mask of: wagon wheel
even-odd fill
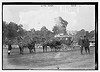
[[[73,42],[71,45],[72,49],[76,48],[75,47]]]

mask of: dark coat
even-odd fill
[[[88,47],[90,44],[89,45],[89,40],[87,38],[83,40],[83,45],[84,47]]]
[[[12,48],[11,44],[8,44],[8,50],[11,50]]]
[[[82,46],[83,46],[83,39],[79,39],[78,44]]]

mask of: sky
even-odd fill
[[[78,30],[85,29],[86,31],[90,31],[95,29],[95,6],[93,5],[79,5],[73,6],[75,5],[71,6],[73,5],[50,5],[52,6],[44,5],[3,5],[3,21],[10,22],[14,22],[18,24],[22,24],[24,29],[29,30],[33,28],[36,30],[40,30],[42,28],[40,27],[46,26],[47,29],[52,30],[53,26],[55,26],[56,23],[55,18],[59,17],[59,16],[61,17],[68,22],[68,24],[66,28],[66,30],[72,30],[70,31],[74,30],[73,31],[75,30],[80,31]]]

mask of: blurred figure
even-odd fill
[[[11,44],[11,40],[9,40],[8,45],[8,55],[10,55],[12,47]]]
[[[84,54],[82,53],[83,51],[83,37],[81,35],[80,38],[78,42],[79,46],[80,44],[81,54]]]
[[[87,39],[85,35],[84,37],[84,38],[83,42],[84,41],[83,45],[85,48],[86,54],[88,51],[89,55],[90,53],[89,45],[90,45],[88,37]]]

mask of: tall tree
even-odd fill
[[[92,30],[89,34],[90,39],[91,38],[95,36],[95,30]]]
[[[13,22],[8,23],[8,25],[4,20],[3,22],[3,41],[9,40],[10,38],[10,40],[14,40],[17,36],[21,36],[24,35],[25,31],[22,27],[21,23],[20,25],[19,25]],[[6,39],[7,40],[5,40],[5,39]]]
[[[56,27],[54,27],[54,31],[55,30],[59,33],[57,34],[65,34],[63,35],[67,34],[66,29],[68,22],[61,17],[56,17],[58,18],[55,18],[56,23]],[[57,29],[58,30],[56,30],[56,29]]]
[[[3,43],[6,43],[8,39],[7,37],[8,33],[8,25],[5,20],[4,22],[3,20],[3,32],[2,30],[3,38]]]
[[[89,38],[90,38],[89,35],[89,31],[86,31],[86,37]]]
[[[44,25],[41,29],[42,34],[43,32],[43,37],[47,39],[47,34],[48,30]]]
[[[12,22],[11,21],[8,25],[8,38],[11,39],[16,38],[14,37],[18,36],[17,29],[18,31],[18,25],[16,23]]]
[[[56,26],[54,26],[52,30],[54,34],[58,34],[59,32],[58,27]]]
[[[33,27],[31,30],[32,33],[35,33],[35,29]]]

